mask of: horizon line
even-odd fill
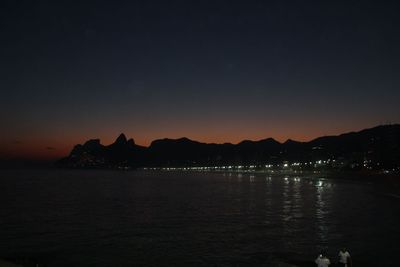
[[[281,144],[283,144],[288,141],[292,141],[300,143],[308,143],[320,138],[327,137],[335,137],[347,134],[356,133],[381,127],[390,126],[400,126],[400,123],[387,123],[385,124],[381,124],[367,128],[345,132],[338,134],[330,134],[318,136],[309,140],[305,141],[299,141],[294,139],[288,138],[283,142],[279,141],[273,137],[268,137],[256,140],[244,139],[236,143],[230,142],[217,143],[217,142],[205,142],[193,139],[189,138],[191,137],[183,136],[174,138],[170,137],[161,138],[152,140],[147,146],[136,143],[134,138],[130,137],[128,139],[127,135],[123,132],[117,135],[117,138],[112,143],[108,144],[103,144],[104,146],[108,146],[113,144],[121,135],[125,136],[125,139],[128,141],[132,139],[136,145],[144,147],[150,147],[152,143],[156,141],[167,140],[178,140],[187,139],[191,141],[200,143],[205,144],[215,144],[219,145],[226,144],[237,145],[243,142],[248,141],[253,142],[257,142],[266,140],[271,139]],[[98,140],[101,145],[101,138],[89,138],[86,142],[92,140]],[[78,145],[77,143],[73,146]]]

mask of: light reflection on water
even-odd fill
[[[385,266],[391,266],[391,256],[399,252],[396,236],[400,236],[397,216],[400,212],[398,200],[385,198],[372,186],[368,184],[298,176],[279,176],[233,173],[184,173],[73,171],[31,172],[3,173],[0,183],[3,192],[0,196],[0,206],[2,213],[0,220],[0,257],[18,256],[39,258],[49,266],[130,266],[135,265],[180,266],[221,266],[266,264],[273,258],[299,259],[306,260],[312,259],[320,249],[325,249],[333,258],[343,245],[347,246],[354,256],[371,261],[377,260],[372,255],[386,252]],[[383,235],[388,246],[385,250],[378,244]]]
[[[316,205],[316,211],[315,209],[316,214],[315,216],[316,220],[315,221],[317,225],[318,231],[317,231],[319,239],[319,243],[323,246],[319,248],[326,250],[328,245],[329,244],[325,243],[328,237],[329,228],[328,227],[325,216],[328,211],[327,202],[329,202],[330,192],[327,192],[328,189],[325,183],[325,186],[323,180],[317,180],[316,189],[317,187],[316,198],[317,196]]]

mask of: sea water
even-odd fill
[[[68,170],[55,170],[11,171],[0,171],[0,259],[27,259],[45,266],[253,266],[270,266],[274,262],[313,261],[321,249],[325,251],[332,261],[336,261],[339,249],[344,246],[348,248],[354,260],[373,266],[397,266],[400,253],[400,199],[391,185],[375,182],[357,181],[350,179],[327,179],[323,177],[292,176],[271,176],[266,174],[232,173],[171,172]]]

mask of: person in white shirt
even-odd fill
[[[328,267],[330,265],[330,261],[322,252],[316,260],[315,259],[315,263],[316,263],[318,267]]]
[[[351,257],[348,251],[344,248],[342,248],[339,253],[339,262],[340,266],[347,267],[351,267],[352,265]]]

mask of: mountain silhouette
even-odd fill
[[[271,138],[255,141],[245,140],[237,144],[226,143],[222,144],[213,144],[203,143],[186,138],[172,139],[161,139],[153,141],[148,147],[136,145],[133,139],[128,140],[124,134],[119,135],[115,142],[107,146],[101,144],[99,139],[92,139],[81,145],[76,145],[68,156],[58,161],[57,165],[61,167],[74,168],[103,168],[172,167],[197,166],[247,165],[278,164],[285,162],[314,162],[319,161],[336,162],[331,167],[356,169],[366,167],[370,169],[399,168],[400,164],[400,124],[379,126],[357,132],[346,133],[336,136],[323,136],[307,142],[300,142],[291,140],[281,143]]]

